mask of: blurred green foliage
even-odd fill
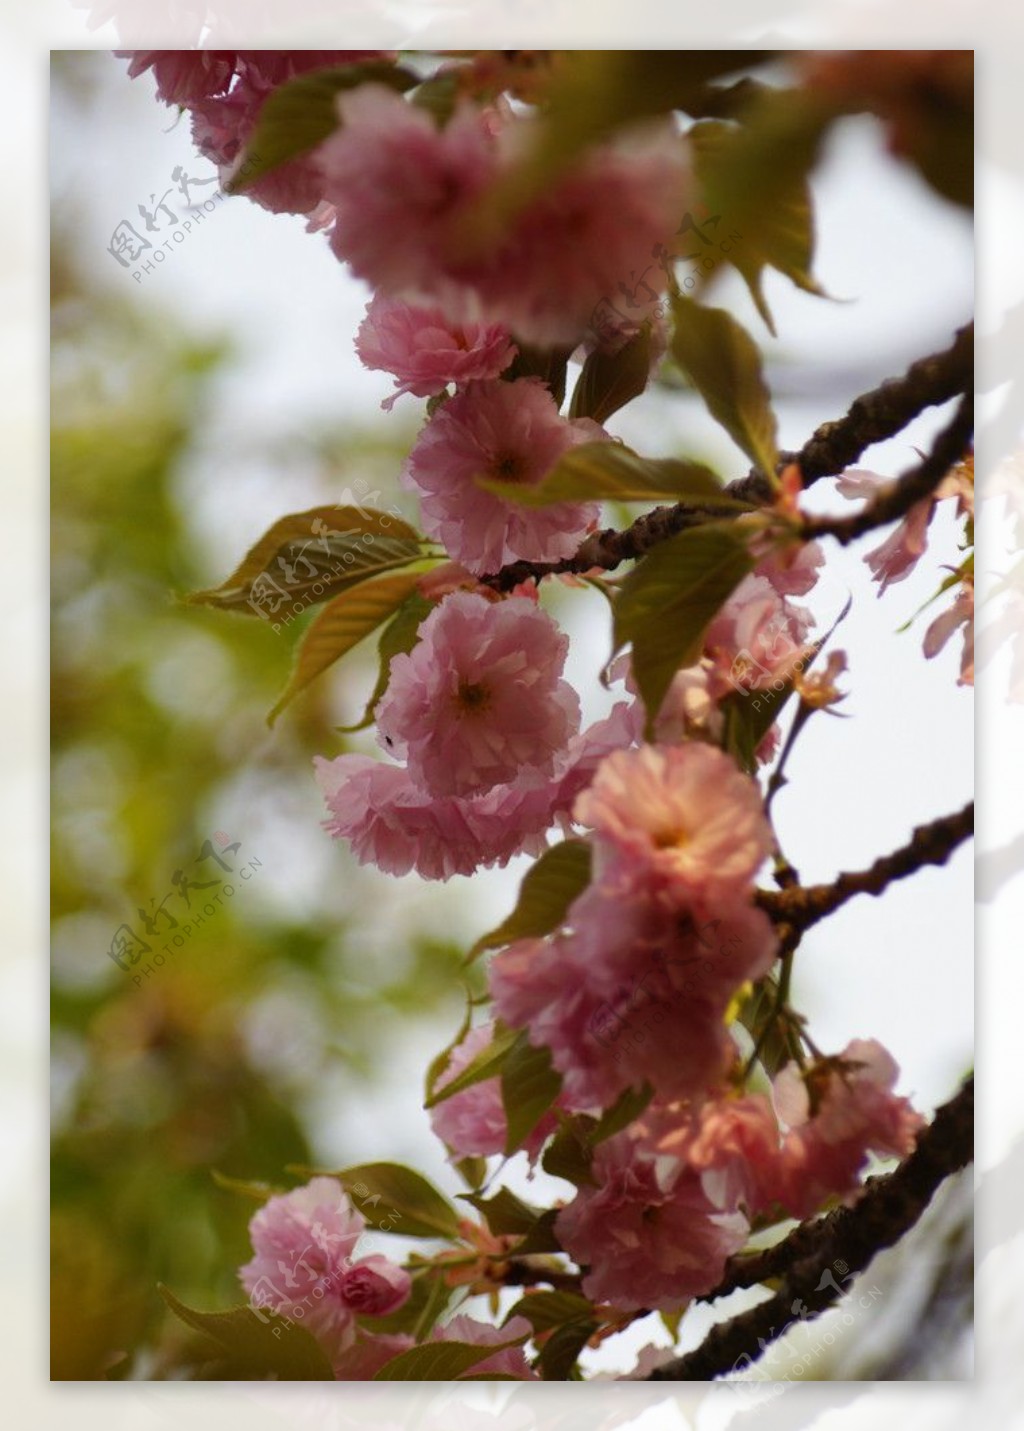
[[[457,946],[422,935],[375,969],[345,936],[361,886],[342,850],[328,847],[342,873],[299,914],[267,887],[244,887],[138,987],[132,978],[153,955],[125,973],[106,954],[123,923],[145,938],[137,910],[160,902],[179,868],[204,881],[222,875],[212,862],[191,863],[218,827],[216,812],[247,788],[300,790],[315,813],[310,756],[343,749],[330,708],[330,677],[317,683],[269,736],[264,719],[286,676],[294,639],[273,634],[263,622],[185,606],[179,596],[208,582],[184,481],[211,411],[216,381],[232,354],[82,288],[63,242],[55,242],[52,381],[53,780],[52,784],[53,1038],[54,1063],[52,1376],[83,1380],[117,1374],[161,1375],[180,1340],[155,1289],[163,1281],[195,1306],[222,1306],[242,1300],[234,1269],[249,1256],[245,1227],[253,1205],[214,1184],[211,1171],[282,1184],[285,1164],[314,1162],[318,1149],[303,1120],[318,1080],[329,1071],[348,1069],[355,1097],[380,1070],[380,1049],[405,1020],[462,1007]],[[231,828],[242,848],[227,861],[269,858],[249,829]],[[223,572],[242,554],[236,530],[215,533]],[[337,433],[314,439],[322,454],[337,454]],[[175,889],[166,903],[182,923],[189,918]],[[364,1150],[329,1148],[340,1165]],[[303,838],[323,842],[314,812]],[[371,641],[366,660],[367,694],[375,668]]]

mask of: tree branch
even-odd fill
[[[932,494],[948,471],[967,451],[973,429],[973,400],[964,395],[953,418],[938,436],[928,456],[915,467],[880,488],[876,495],[857,514],[841,517],[808,517],[802,522],[801,535],[805,541],[828,536],[845,545],[874,529],[901,519],[919,502]]]
[[[959,330],[952,346],[945,352],[916,361],[902,377],[887,380],[875,389],[857,398],[843,418],[821,425],[800,451],[781,454],[780,469],[794,461],[800,466],[805,486],[820,478],[842,472],[870,446],[898,434],[919,412],[970,391],[973,366],[973,324]],[[643,515],[622,531],[611,528],[589,535],[572,557],[551,563],[517,562],[481,579],[496,591],[507,592],[522,581],[560,574],[583,574],[595,568],[611,571],[625,561],[640,558],[654,546],[684,530],[710,520],[736,517],[735,507],[723,508],[711,502],[659,507]],[[776,496],[761,472],[753,471],[723,488],[725,497],[768,506]],[[968,433],[947,465],[951,466],[966,450]]]
[[[930,1126],[921,1135],[914,1150],[893,1173],[869,1180],[859,1200],[795,1231],[777,1247],[761,1255],[759,1270],[764,1277],[784,1272],[784,1280],[778,1294],[711,1330],[699,1348],[654,1370],[646,1380],[712,1380],[731,1371],[742,1358],[756,1359],[767,1343],[782,1335],[795,1319],[817,1316],[843,1293],[830,1270],[840,1270],[844,1280],[867,1267],[879,1251],[896,1243],[919,1220],[942,1181],[968,1164],[973,1158],[973,1078],[969,1078],[957,1095],[938,1110]],[[735,1279],[754,1267],[738,1268],[707,1296],[712,1297],[751,1283]]]
[[[830,884],[756,892],[756,903],[772,917],[801,932],[823,919],[858,894],[881,895],[892,882],[907,877],[927,865],[944,865],[953,852],[974,832],[974,804],[970,802],[960,811],[915,828],[909,843],[894,852],[878,858],[867,870],[842,874]]]

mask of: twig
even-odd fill
[[[867,1267],[879,1251],[896,1243],[917,1222],[943,1181],[969,1163],[973,1156],[973,1081],[970,1077],[955,1097],[941,1107],[907,1159],[893,1173],[869,1180],[859,1200],[852,1207],[841,1208],[802,1228],[763,1255],[757,1270],[765,1277],[785,1271],[779,1293],[736,1317],[713,1328],[699,1348],[654,1370],[646,1380],[712,1380],[733,1370],[742,1359],[755,1360],[767,1343],[782,1335],[797,1316],[804,1319],[825,1311],[844,1290],[828,1272],[840,1262],[846,1265],[844,1280]],[[738,1266],[708,1298],[751,1283],[736,1278],[756,1269],[751,1266],[741,1272]]]
[[[837,517],[807,517],[801,525],[801,535],[805,541],[827,536],[845,545],[874,529],[898,520],[905,516],[915,504],[931,495],[949,470],[966,453],[973,428],[973,401],[965,395],[952,419],[939,435],[927,457],[918,465],[882,487],[861,511],[849,516]]]
[[[892,882],[907,877],[927,865],[943,865],[958,846],[971,836],[974,826],[974,805],[970,802],[960,811],[915,828],[909,842],[893,853],[880,857],[867,870],[842,874],[829,884],[757,892],[755,900],[769,915],[802,932],[830,914],[858,894],[881,895]]]

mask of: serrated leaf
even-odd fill
[[[598,441],[581,445],[567,452],[537,485],[531,486],[480,477],[477,484],[510,502],[526,507],[542,507],[563,501],[658,501],[668,498],[706,504],[724,512],[751,510],[751,505],[727,496],[716,474],[701,463],[687,460],[643,458],[621,443]]]
[[[337,1179],[345,1189],[356,1209],[364,1215],[368,1224],[395,1235],[434,1238],[456,1238],[459,1234],[457,1210],[425,1177],[406,1166],[387,1162],[377,1162],[335,1171],[324,1171],[301,1167],[291,1167],[287,1170],[309,1177],[325,1176]]]
[[[428,1110],[454,1095],[475,1084],[498,1075],[510,1050],[523,1036],[519,1030],[496,1026],[491,1043],[479,1051],[465,1068],[453,1079],[438,1089],[435,1081],[433,1089],[423,1105]]]
[[[236,177],[228,187],[230,192],[242,192],[280,165],[317,147],[341,124],[335,102],[340,93],[366,83],[383,84],[401,93],[419,83],[419,76],[387,61],[369,60],[364,62],[330,67],[300,76],[274,89],[261,107],[254,130],[245,147],[245,156]]]
[[[536,1047],[529,1042],[524,1031],[523,1037],[511,1048],[502,1066],[501,1079],[502,1100],[507,1122],[507,1133],[504,1151],[508,1156],[515,1152],[553,1106],[562,1086],[561,1076],[552,1067],[550,1050],[545,1047]]]
[[[280,713],[299,692],[378,627],[415,591],[421,573],[406,571],[361,583],[334,597],[317,616],[304,632],[287,685],[267,717],[267,724],[272,726]]]
[[[615,648],[632,642],[632,669],[647,710],[649,730],[676,671],[699,660],[707,627],[730,595],[754,566],[745,534],[733,524],[709,523],[683,531],[654,547],[638,564],[621,586],[614,610]]]
[[[828,109],[808,99],[804,92],[763,88],[757,92],[740,125],[711,121],[695,124],[689,132],[704,209],[723,226],[712,234],[709,219],[688,229],[688,257],[701,260],[705,272],[708,259],[723,258],[738,270],[747,283],[762,318],[774,334],[773,321],[763,294],[762,275],[766,265],[777,269],[804,291],[826,297],[811,273],[814,250],[814,220],[807,177],[817,158],[830,115]]]
[[[503,1319],[502,1326],[518,1315],[528,1320],[536,1333],[542,1333],[570,1322],[593,1318],[593,1305],[584,1297],[573,1292],[558,1290],[537,1290],[524,1295],[512,1306]]]
[[[261,617],[271,622],[295,616],[311,604],[318,603],[377,574],[408,565],[422,557],[421,540],[414,529],[398,517],[372,508],[318,507],[279,519],[253,546],[225,582],[216,588],[194,593],[186,598],[188,604],[203,604]]]
[[[541,937],[560,927],[570,906],[590,882],[591,846],[583,840],[569,839],[550,847],[527,872],[522,881],[515,909],[500,925],[477,941],[465,962],[470,963],[486,950],[506,945],[522,938]]]
[[[746,330],[724,310],[701,305],[686,297],[675,297],[672,302],[674,329],[669,349],[702,396],[709,411],[765,475],[774,477],[778,457],[776,420],[763,376],[760,352]]]
[[[377,1372],[373,1379],[379,1381],[446,1381],[458,1379],[473,1367],[504,1349],[525,1344],[526,1337],[519,1337],[488,1345],[471,1344],[457,1341],[437,1341],[414,1347],[398,1355]]]
[[[417,643],[419,627],[433,608],[433,603],[415,592],[402,603],[394,616],[381,633],[378,645],[379,672],[376,684],[360,721],[355,725],[338,727],[339,733],[353,733],[366,728],[373,723],[377,705],[385,693],[389,683],[391,662],[396,655],[409,653]]]
[[[574,389],[568,416],[573,419],[587,417],[601,424],[646,389],[651,369],[651,325],[647,322],[614,353],[604,352],[599,347],[588,355]]]
[[[224,1379],[266,1379],[271,1376],[288,1381],[335,1380],[330,1363],[316,1340],[302,1327],[265,1309],[256,1310],[250,1306],[239,1306],[224,1312],[208,1313],[189,1308],[164,1286],[158,1283],[158,1290],[171,1311],[186,1325],[208,1338],[217,1345],[227,1363]]]

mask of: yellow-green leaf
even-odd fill
[[[324,1173],[310,1168],[289,1167],[289,1171],[305,1176],[325,1176],[335,1178],[342,1184],[354,1205],[366,1218],[368,1223],[393,1234],[414,1237],[437,1237],[454,1238],[458,1236],[458,1214],[453,1205],[422,1175],[405,1166],[388,1162],[377,1162]]]
[[[570,418],[588,417],[601,424],[634,398],[642,394],[649,380],[651,363],[651,324],[647,322],[613,354],[597,348],[587,356],[574,389],[569,411]]]
[[[276,625],[285,624],[307,608],[384,571],[406,566],[422,557],[421,539],[415,529],[394,514],[372,507],[365,508],[324,506],[282,517],[260,538],[220,587],[191,594],[186,601],[258,616]]]
[[[777,424],[763,376],[760,351],[744,328],[724,310],[706,307],[682,296],[673,300],[674,331],[670,346],[673,356],[701,394],[711,415],[722,425],[737,444],[767,476],[774,476],[777,460]]]
[[[316,1340],[302,1327],[263,1308],[257,1310],[250,1306],[237,1306],[225,1312],[203,1312],[187,1307],[163,1285],[158,1285],[158,1290],[171,1311],[187,1326],[210,1339],[216,1349],[211,1355],[224,1366],[220,1380],[274,1379],[285,1381],[335,1380],[330,1363]]]
[[[564,920],[569,907],[590,882],[591,846],[583,840],[569,839],[550,847],[527,872],[523,879],[515,909],[500,925],[476,942],[466,962],[471,961],[487,949],[503,946],[521,938],[540,937],[558,928]]]
[[[425,1108],[430,1109],[454,1095],[477,1083],[499,1075],[505,1060],[512,1048],[523,1036],[515,1029],[504,1028],[499,1025],[495,1029],[492,1041],[477,1053],[471,1061],[450,1081],[440,1088],[436,1087],[436,1076],[424,1104]]]
[[[432,1342],[411,1348],[390,1361],[376,1373],[373,1379],[379,1381],[448,1381],[458,1379],[480,1362],[506,1348],[524,1345],[527,1337],[518,1337],[487,1345],[473,1344],[451,1340]]]
[[[402,604],[382,632],[378,644],[379,673],[375,687],[368,701],[363,716],[357,724],[337,728],[342,733],[352,733],[366,728],[373,722],[377,705],[387,689],[390,677],[390,667],[394,656],[410,652],[417,642],[420,625],[434,605],[415,591]]]
[[[404,571],[362,583],[345,591],[331,600],[304,632],[288,684],[266,719],[271,726],[287,704],[319,675],[381,625],[415,589],[420,573]]]

